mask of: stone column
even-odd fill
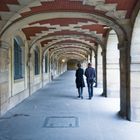
[[[98,77],[97,76],[98,70],[97,63],[98,65],[97,54],[95,54],[94,58],[95,56],[95,68],[96,76],[96,80],[95,87],[97,87],[97,86],[98,80],[97,82]]]
[[[8,102],[10,97],[9,88],[9,49],[7,43],[5,46],[5,43],[0,42],[0,116],[5,113],[8,110],[9,106],[9,102]]]
[[[88,53],[87,62],[90,63],[90,55]]]
[[[30,52],[28,55],[27,65],[28,67],[28,84],[29,92],[29,96],[31,96],[32,92],[32,80],[31,75],[32,77],[32,72],[31,71],[33,66],[32,65],[31,58],[32,54]]]
[[[102,59],[103,61],[101,53],[102,51],[102,49],[99,45],[97,52],[97,63],[98,61],[97,66],[98,72],[96,74],[98,79],[97,80],[98,84],[97,82],[98,86],[98,88],[102,89],[101,92],[102,94],[103,90],[102,92],[103,88],[103,64]]]
[[[45,71],[45,57],[46,56],[42,55],[41,64],[42,69],[41,74],[42,87],[45,85],[44,82],[45,84],[44,79],[45,73],[44,75]]]
[[[92,50],[91,48],[90,53],[91,51],[90,56],[90,62],[92,65],[92,59],[93,55]]]
[[[124,43],[118,44],[118,48],[120,51],[120,115],[128,119],[130,119],[130,59],[129,44],[127,41],[122,42]]]
[[[102,50],[102,54],[103,66],[103,91],[102,95],[105,97],[107,97],[107,86],[106,73],[106,50],[104,50],[106,49]]]

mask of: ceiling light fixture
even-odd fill
[[[65,59],[62,59],[62,62],[65,63]]]

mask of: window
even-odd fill
[[[47,54],[45,57],[45,73],[47,73],[48,69],[48,63]]]
[[[23,78],[22,73],[22,49],[16,39],[14,39],[14,77],[15,81],[17,79]]]
[[[34,64],[35,68],[34,66],[35,71],[35,75],[38,75],[39,73],[39,52],[38,49],[34,50],[34,61],[35,59]]]

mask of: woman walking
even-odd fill
[[[78,90],[78,98],[84,99],[83,98],[83,87],[85,87],[84,78],[83,79],[84,71],[81,67],[81,65],[79,62],[77,65],[78,69],[76,71],[76,75],[75,73],[76,79],[76,86]]]

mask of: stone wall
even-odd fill
[[[4,114],[8,109],[8,105],[7,105],[9,102],[9,96],[10,98],[9,91],[9,78],[8,80],[9,74],[9,68],[8,70],[9,62],[9,50],[8,46],[5,46],[7,45],[1,43],[0,46],[0,115]]]

